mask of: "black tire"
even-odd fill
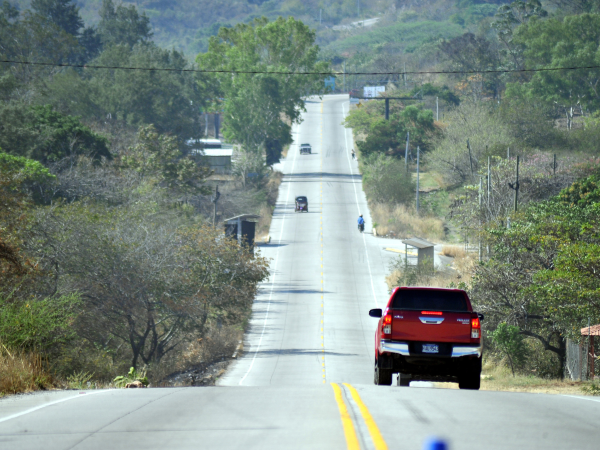
[[[459,389],[476,390],[480,390],[481,378],[481,358],[476,363],[469,367],[464,369],[466,370],[459,376]]]
[[[374,385],[381,385],[392,386],[392,373],[391,369],[381,369],[378,363],[376,359],[375,363],[374,376]]]
[[[409,387],[410,382],[411,380],[411,376],[407,374],[398,373],[397,384],[397,386],[405,387]]]

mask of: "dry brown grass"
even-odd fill
[[[402,205],[390,205],[379,203],[371,203],[370,208],[371,216],[378,235],[388,235],[392,234],[399,237],[412,237],[416,236],[431,240],[440,240],[445,237],[443,221],[438,218],[426,216],[420,216],[416,214],[413,208]]]
[[[463,258],[466,256],[466,252],[462,246],[452,245],[443,245],[442,250],[440,253],[441,255],[454,258],[459,257]]]
[[[452,282],[457,283],[461,281],[457,273],[449,271],[437,271],[432,275],[423,275],[417,277],[414,283],[409,283],[409,285],[417,286],[436,287],[447,287]],[[386,276],[386,283],[389,290],[390,290],[399,285],[398,280],[403,277],[403,270],[394,270]]]
[[[0,344],[0,397],[9,394],[13,394],[38,390],[44,390],[53,386],[54,382],[53,378],[46,369],[43,359],[39,354],[31,353],[26,353],[10,352]]]
[[[413,281],[404,285],[415,286],[440,287],[446,287],[451,283],[457,285],[461,282],[467,283],[471,280],[476,261],[476,255],[463,252],[463,255],[455,257],[452,267],[441,270],[436,270],[432,273],[427,271],[422,271],[410,265],[408,269],[413,271],[415,276],[411,278],[405,276],[404,269],[400,264],[386,276],[386,280],[389,290],[401,284],[400,280],[410,279]]]

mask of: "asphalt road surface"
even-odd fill
[[[285,173],[271,229],[272,242],[260,250],[272,260],[270,278],[257,298],[242,355],[215,387],[51,392],[0,399],[0,449],[301,449],[421,449],[427,436],[440,436],[454,449],[599,449],[600,400],[590,397],[437,389],[425,384],[408,388],[373,386],[373,336],[376,320],[368,317],[368,309],[384,305],[387,295],[384,279],[389,261],[398,255],[385,250],[390,245],[371,235],[371,221],[357,171],[357,163],[351,159],[352,135],[340,125],[349,107],[347,96],[329,96],[309,102],[303,123],[294,129],[295,143],[279,169]],[[309,213],[294,213],[294,198],[300,194],[309,197]],[[364,234],[358,232],[355,222],[360,211],[368,222]],[[298,144],[308,142],[313,146],[313,155],[299,155]]]

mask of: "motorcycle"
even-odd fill
[[[364,222],[363,224],[359,224],[358,227],[359,232],[362,233],[364,232]]]

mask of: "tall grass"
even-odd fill
[[[378,235],[386,235],[391,234],[403,238],[416,236],[435,241],[443,239],[445,235],[443,221],[441,219],[429,216],[417,215],[414,208],[406,206],[401,204],[395,205],[380,203],[371,203],[370,210],[373,222],[376,227]]]
[[[438,287],[448,287],[452,282],[456,287],[462,282],[468,283],[471,279],[476,259],[476,255],[464,253],[456,256],[451,268],[437,269],[433,271],[424,267],[412,265],[405,267],[403,258],[399,258],[391,265],[390,272],[386,277],[386,282],[390,291],[397,286],[415,286]]]
[[[441,252],[440,253],[441,255],[454,258],[458,257],[463,258],[466,256],[466,252],[462,246],[452,245],[444,245]]]
[[[53,386],[54,382],[53,378],[46,369],[43,359],[39,354],[32,352],[23,353],[19,352],[10,352],[0,342],[0,397],[9,394],[13,394],[38,390],[44,390]]]

